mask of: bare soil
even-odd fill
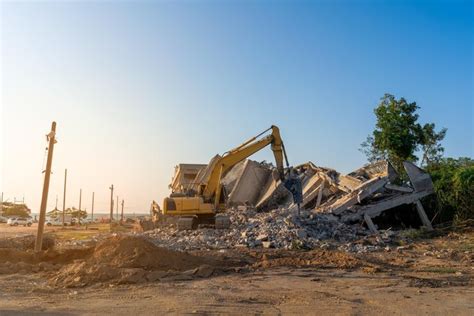
[[[197,251],[190,253],[177,252],[155,246],[145,239],[119,235],[112,235],[96,244],[72,249],[50,249],[38,255],[31,251],[3,248],[0,252],[0,315],[27,315],[41,313],[66,315],[87,314],[188,314],[337,314],[474,315],[474,290],[472,278],[474,271],[474,232],[468,232],[452,233],[429,239],[419,239],[407,245],[388,245],[385,250],[370,253],[356,254],[326,249],[306,251],[293,251],[270,249],[231,249],[222,251]]]

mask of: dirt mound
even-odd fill
[[[71,264],[65,266],[50,278],[50,284],[61,287],[80,287],[104,282],[121,284],[128,283],[139,283],[169,278],[182,280],[191,279],[195,277],[207,277],[212,275],[221,264],[218,260],[206,257],[195,256],[185,252],[174,251],[155,246],[152,242],[143,237],[124,235],[118,235],[106,239],[97,244],[90,255],[85,258],[76,260]]]
[[[98,264],[106,264],[120,268],[142,268],[152,270],[173,270],[182,271],[187,270],[208,262],[210,260],[191,255],[185,252],[179,252],[156,246],[150,241],[142,237],[119,235],[107,239],[97,244],[91,259]]]

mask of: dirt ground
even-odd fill
[[[408,245],[389,245],[382,251],[359,254],[346,253],[335,250],[289,251],[265,249],[254,250],[240,249],[192,252],[190,261],[184,261],[181,253],[166,253],[166,258],[173,258],[172,262],[178,272],[171,273],[166,261],[155,265],[153,255],[146,257],[136,249],[143,247],[127,237],[113,236],[111,241],[122,246],[113,248],[106,241],[92,250],[83,250],[83,255],[74,257],[71,253],[47,251],[40,257],[26,251],[23,259],[14,261],[6,248],[0,256],[0,268],[4,269],[0,276],[0,315],[56,314],[61,315],[94,314],[204,314],[330,314],[355,315],[359,314],[448,315],[474,315],[474,289],[472,279],[474,271],[474,231],[447,233],[437,237],[418,239]],[[67,269],[107,262],[107,253],[114,253],[113,258],[123,258],[112,267],[121,269],[120,279],[110,278],[88,284],[76,283],[54,283]],[[138,267],[145,269],[146,275],[123,281],[123,272],[140,271]],[[159,256],[162,250],[149,248],[146,252]],[[40,261],[48,261],[49,265],[35,270]],[[5,273],[5,267],[13,267],[14,273]],[[152,282],[147,275],[156,275]]]

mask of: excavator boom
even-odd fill
[[[241,145],[229,151],[222,156],[214,166],[211,172],[208,180],[201,192],[205,201],[210,201],[214,198],[216,207],[220,199],[221,186],[220,181],[225,172],[241,161],[245,159],[265,147],[271,144],[271,148],[274,154],[277,169],[281,180],[284,180],[284,167],[283,162],[284,158],[288,167],[288,163],[286,154],[279,130],[278,126],[271,126],[270,128],[258,135],[250,139]],[[269,130],[273,130],[271,134],[263,138],[259,139],[257,138]]]

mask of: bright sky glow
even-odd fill
[[[53,208],[57,194],[61,206],[64,168],[68,168],[68,189],[67,206],[78,206],[79,188],[83,189],[83,207],[90,211],[91,193],[96,191],[96,212],[108,211],[109,185],[114,184],[129,213],[147,211],[152,198],[161,201],[166,196],[174,165],[181,162],[206,163],[215,153],[222,153],[273,124],[279,125],[292,165],[309,161],[347,172],[365,163],[365,158],[357,149],[374,127],[373,109],[385,92],[417,102],[422,122],[435,122],[438,128],[447,127],[446,156],[474,156],[473,82],[473,1],[178,1],[116,2],[112,1],[36,2],[1,1],[1,167],[0,186],[5,199],[23,198],[36,213],[40,205],[45,137],[54,119],[58,124],[48,211]],[[273,160],[268,148],[254,156],[256,160]]]

